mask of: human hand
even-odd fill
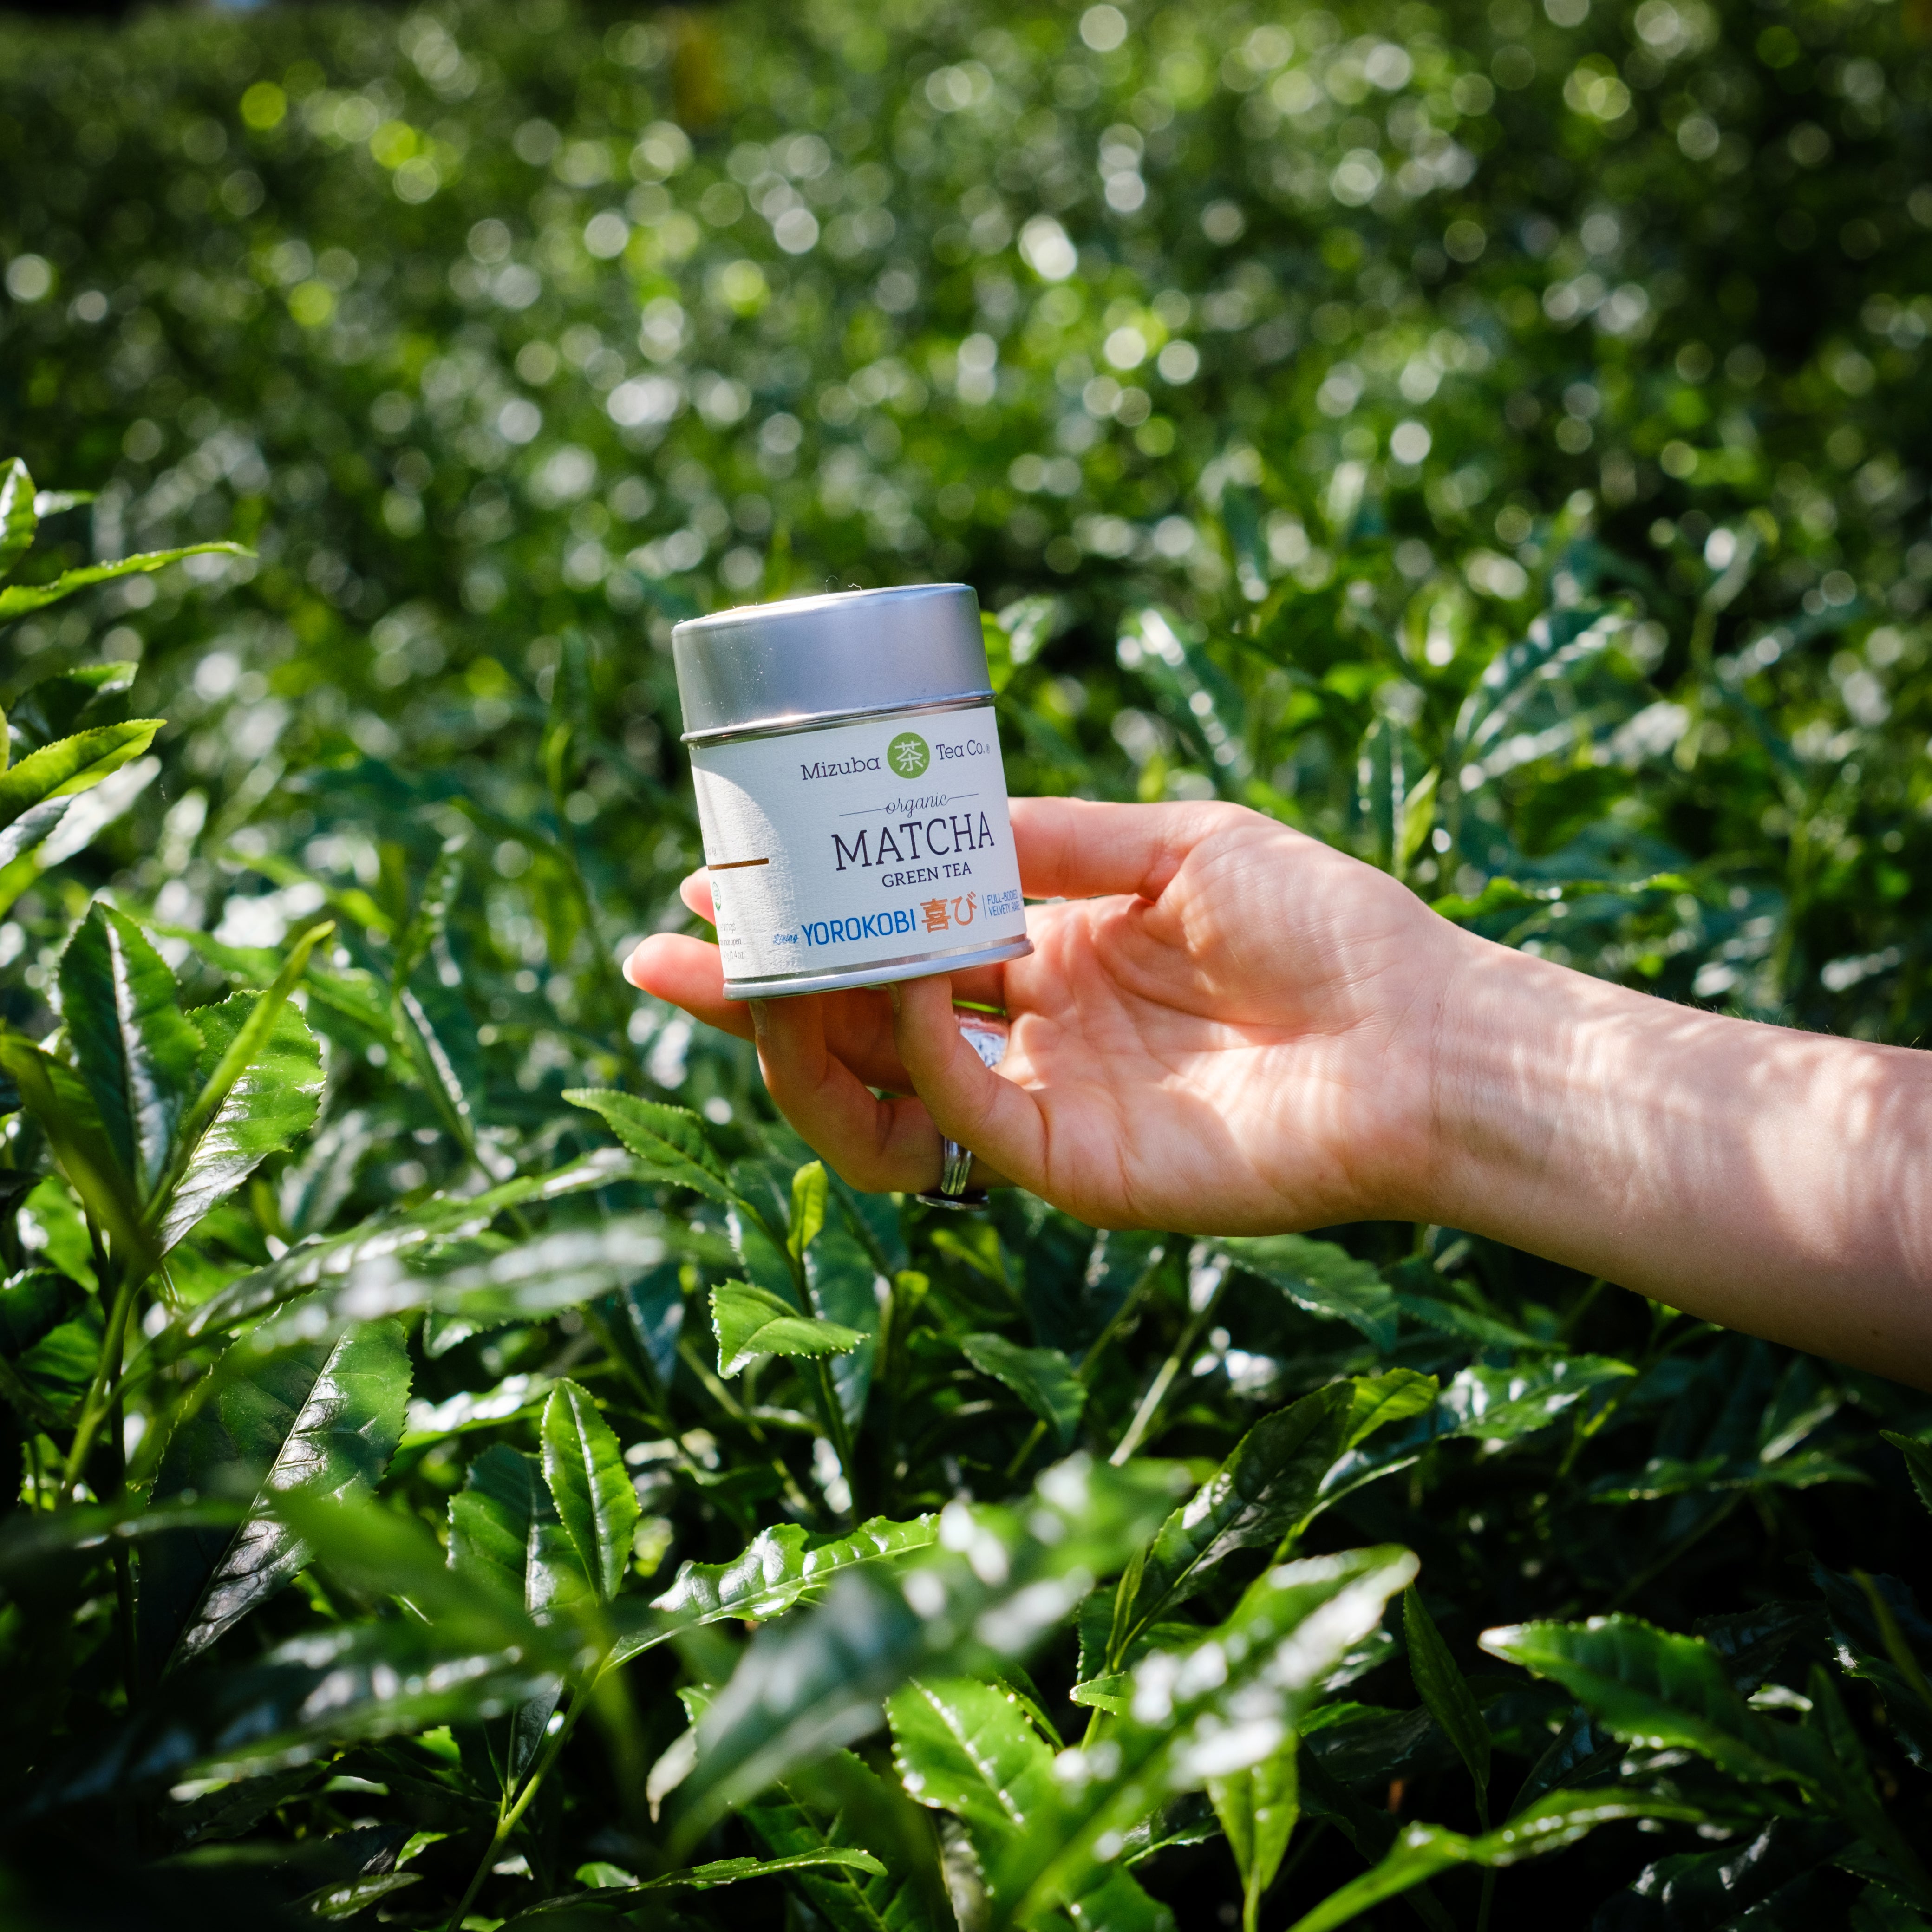
[[[1034,954],[1001,967],[865,991],[748,1003],[726,1001],[716,947],[667,934],[643,941],[626,964],[633,983],[728,1031],[756,1040],[768,1088],[797,1132],[844,1178],[862,1190],[914,1191],[936,1184],[943,1133],[978,1154],[974,1183],[1014,1181],[1094,1226],[1223,1233],[1271,1232],[1415,1212],[1430,1175],[1436,1017],[1466,938],[1390,878],[1257,814],[1225,804],[1135,806],[1019,799],[1012,811],[1022,881],[1028,896],[1060,901],[1028,909]],[[950,1011],[954,996],[1004,1006],[1012,1024],[1009,1052],[997,1075],[961,1040]],[[686,902],[710,918],[709,885],[701,872],[686,883]]]

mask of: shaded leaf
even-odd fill
[[[802,1869],[793,1886],[834,1932],[952,1932],[953,1916],[940,1867],[938,1842],[930,1820],[896,1784],[875,1774],[850,1753],[841,1751],[800,1771],[745,1808],[739,1815],[770,1853],[779,1857],[830,1847],[856,1846],[871,1852],[884,1868],[878,1874],[835,1868]]]
[[[487,1450],[469,1466],[464,1487],[449,1503],[449,1565],[458,1575],[486,1581],[488,1586],[517,1601],[539,1621],[559,1595],[588,1588],[588,1580],[551,1500],[538,1460],[500,1442]],[[487,1742],[505,1790],[512,1789],[532,1761],[561,1694],[560,1679],[487,1728]]]
[[[1021,1347],[996,1334],[983,1332],[968,1336],[960,1346],[972,1366],[1004,1384],[1052,1430],[1061,1450],[1071,1445],[1088,1394],[1064,1354],[1055,1348]]]
[[[1280,1289],[1293,1303],[1312,1313],[1348,1322],[1384,1353],[1394,1347],[1397,1330],[1397,1308],[1394,1293],[1373,1265],[1356,1259],[1334,1244],[1289,1234],[1218,1240],[1209,1244],[1234,1264]]]
[[[1438,1826],[1418,1823],[1402,1828],[1392,1850],[1372,1870],[1340,1888],[1295,1922],[1290,1932],[1324,1932],[1349,1923],[1384,1899],[1397,1895],[1442,1870],[1457,1864],[1501,1867],[1563,1849],[1604,1823],[1646,1817],[1696,1823],[1704,1815],[1693,1808],[1645,1794],[1555,1792],[1493,1832],[1471,1838]]]
[[[1900,1451],[1918,1495],[1929,1510],[1932,1510],[1932,1448],[1910,1437],[1893,1431],[1880,1431],[1881,1438]]]
[[[803,1257],[806,1288],[813,1311],[820,1318],[856,1331],[864,1338],[858,1347],[833,1359],[830,1365],[832,1382],[848,1425],[856,1427],[864,1413],[873,1378],[880,1322],[881,1279],[875,1270],[871,1253],[842,1211],[833,1211]]]
[[[354,1741],[425,1729],[510,1706],[542,1689],[560,1661],[552,1651],[526,1641],[478,1652],[447,1639],[433,1626],[410,1618],[310,1631],[268,1652],[259,1661],[219,1671],[176,1673],[107,1739],[83,1746],[36,1780],[28,1805],[34,1816],[103,1798],[122,1790],[166,1788],[194,1775],[235,1777],[282,1768]]]
[[[1492,1742],[1487,1724],[1463,1674],[1456,1666],[1417,1590],[1412,1585],[1403,1594],[1404,1634],[1411,1673],[1416,1690],[1468,1768],[1476,1788],[1478,1811],[1486,1820]]]

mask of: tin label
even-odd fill
[[[1025,922],[994,712],[989,706],[924,713],[903,712],[852,724],[690,747],[695,790],[726,978],[736,985],[932,960],[942,970],[946,958],[1024,938]]]

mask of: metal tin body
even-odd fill
[[[938,585],[848,593],[728,610],[675,627],[674,652],[729,998],[769,998],[869,985],[1008,960],[1029,952],[976,599],[968,586]]]

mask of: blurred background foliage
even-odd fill
[[[249,544],[27,616],[5,634],[0,704],[61,670],[134,661],[124,709],[170,721],[152,749],[78,804],[64,837],[0,878],[7,1021],[45,1032],[60,947],[98,892],[150,922],[194,1000],[266,980],[285,937],[331,914],[341,972],[402,970],[442,1060],[407,1065],[381,1009],[307,1001],[331,1056],[325,1124],[300,1168],[206,1224],[190,1299],[308,1231],[584,1153],[602,1139],[562,1090],[608,1083],[682,1100],[753,1153],[776,1150],[748,1054],[632,995],[614,962],[637,933],[685,922],[675,884],[698,857],[667,641],[681,614],[825,586],[964,578],[987,610],[1013,790],[1243,801],[1362,854],[1492,936],[1679,999],[1907,1044],[1924,1030],[1928,825],[1925,337],[1932,326],[1932,14],[1912,4],[1524,0],[1366,7],[809,4],[626,11],[554,0],[440,0],[418,8],[142,14],[114,31],[0,20],[0,442],[46,485],[98,494],[47,518],[27,574],[213,537]],[[1782,1588],[1793,1556],[1850,1555],[1926,1580],[1904,1477],[1869,1431],[1928,1419],[1903,1391],[1738,1340],[1653,1327],[1660,1313],[1451,1231],[1360,1228],[1348,1245],[1406,1276],[1405,1360],[1431,1372],[1582,1345],[1657,1370],[1609,1430],[1505,1475],[1432,1462],[1440,1524],[1419,1525],[1424,1486],[1336,1516],[1422,1546],[1460,1644],[1485,1622],[1628,1602],[1676,1622]],[[1374,1358],[1298,1316],[1196,1334],[1177,1249],[1168,1311],[1096,1385],[1094,1413],[1124,1425],[1174,1337],[1203,1350],[1166,1447],[1218,1456],[1242,1417]],[[584,1338],[539,1322],[422,1364],[425,1400],[584,1357]],[[693,1477],[656,1552],[725,1558],[778,1503]],[[1040,1282],[1090,1267],[1084,1233],[1016,1202],[998,1226]],[[1640,1420],[1676,1488],[1598,1472],[1619,1510],[1586,1496],[1586,1460]],[[1001,1247],[944,1249],[914,1216],[912,1259],[944,1286],[1000,1277]],[[1003,1478],[956,1440],[906,1509]],[[405,1472],[436,1508],[460,1460],[438,1449]],[[1821,1428],[1802,1481],[1763,1472]]]

